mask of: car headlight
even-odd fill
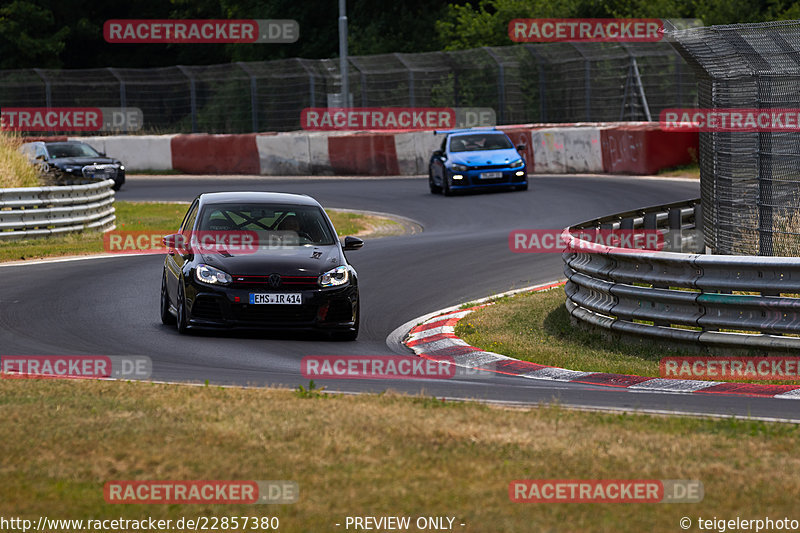
[[[120,171],[124,171],[125,169],[124,165],[120,165],[119,168]]]
[[[515,161],[510,164],[510,168],[519,168],[523,166],[525,164],[523,159],[518,159],[520,160]]]
[[[468,167],[464,165],[457,164],[453,164],[450,168],[454,171],[461,172],[468,170]]]
[[[228,285],[232,283],[232,277],[227,273],[214,267],[204,264],[199,264],[195,270],[195,278],[200,282],[213,285]]]
[[[319,276],[318,281],[319,285],[323,287],[328,287],[344,285],[349,281],[349,270],[347,266],[339,266],[326,272]]]

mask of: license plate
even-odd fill
[[[249,299],[250,304],[287,304],[302,305],[302,295],[299,293],[251,293]]]
[[[502,172],[486,172],[480,174],[480,178],[483,179],[493,179],[500,178],[503,176]]]

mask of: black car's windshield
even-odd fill
[[[450,152],[457,152],[491,150],[509,149],[513,147],[506,135],[499,133],[485,133],[479,134],[460,135],[452,137],[450,141]]]
[[[257,233],[259,242],[264,248],[278,244],[282,246],[303,245],[331,245],[335,243],[335,238],[321,209],[315,206],[282,205],[272,204],[217,204],[207,205],[202,209],[198,231],[252,231]]]
[[[93,149],[90,145],[82,143],[47,143],[46,148],[51,158],[80,157],[99,157],[99,153]]]

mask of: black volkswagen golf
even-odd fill
[[[342,246],[329,218],[319,203],[310,196],[267,192],[225,192],[201,194],[193,201],[177,233],[163,237],[168,250],[162,275],[160,313],[163,324],[176,323],[179,333],[194,328],[305,329],[325,331],[342,340],[355,340],[359,327],[359,296],[356,270],[347,261],[344,251],[360,249],[364,242],[354,237],[346,237]]]

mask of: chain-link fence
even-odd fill
[[[800,131],[743,131],[721,132],[700,132],[701,189],[706,243],[715,253],[774,256],[800,256]],[[800,21],[718,26],[680,31],[669,34],[675,46],[691,65],[697,77],[699,107],[703,109],[800,109]]]
[[[461,51],[379,55],[350,57],[350,105],[366,107],[492,107],[499,123],[606,121],[656,119],[661,109],[692,105],[697,101],[694,76],[678,53],[667,43],[555,43],[489,47]],[[143,111],[145,133],[191,132],[234,133],[299,130],[301,111],[307,107],[341,106],[341,79],[337,60],[290,59],[273,61],[144,69],[116,68],[76,70],[25,69],[0,71],[0,107],[137,107]]]

